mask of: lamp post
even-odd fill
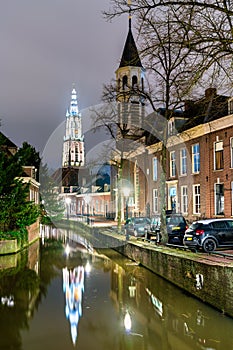
[[[67,220],[69,220],[69,214],[70,208],[71,198],[70,197],[66,197],[65,201],[66,203],[66,208]]]
[[[89,195],[86,195],[85,197],[85,201],[87,205],[87,224],[91,223],[90,222],[90,199],[91,199]]]
[[[129,215],[128,210],[129,199],[130,189],[126,187],[123,189],[123,192],[126,199],[125,206],[126,204],[126,211],[125,220],[127,220]]]

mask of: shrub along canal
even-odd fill
[[[175,286],[113,250],[106,248],[93,249],[89,243],[71,230],[53,229],[21,253],[0,257],[0,349],[29,350],[67,350],[76,348],[80,350],[122,350],[131,349],[136,350],[165,349],[169,350],[206,349],[226,350],[233,349],[233,319],[220,313],[220,312],[185,293]],[[78,238],[75,242],[71,239],[75,234]]]

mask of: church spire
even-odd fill
[[[119,68],[128,66],[141,67],[142,69],[142,66],[140,58],[138,52],[137,47],[135,43],[131,28],[132,23],[131,8],[131,2],[130,0],[128,1],[129,9],[129,28],[128,33],[123,52],[119,67]]]
[[[73,84],[72,92],[71,97],[70,107],[69,112],[70,115],[78,115],[79,111],[78,111],[77,94],[75,88],[75,84]]]

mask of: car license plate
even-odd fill
[[[192,241],[192,237],[188,237],[186,238],[188,241]]]
[[[179,226],[175,227],[176,226],[172,227],[172,230],[179,230],[181,228]]]

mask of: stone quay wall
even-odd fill
[[[222,258],[213,258],[202,253],[195,253],[163,246],[157,246],[151,243],[145,243],[141,241],[135,240],[126,241],[124,236],[110,233],[106,231],[98,229],[93,230],[94,241],[105,247],[111,247],[120,253],[147,268],[158,275],[206,303],[226,314],[233,317],[233,263],[231,260]]]
[[[12,240],[0,240],[0,255],[11,254],[17,253],[18,252],[24,248],[25,248],[25,246],[21,246],[17,241],[16,239]],[[38,219],[36,222],[31,225],[27,227],[28,235],[28,245],[32,244],[34,242],[39,239],[40,231],[40,224]]]

